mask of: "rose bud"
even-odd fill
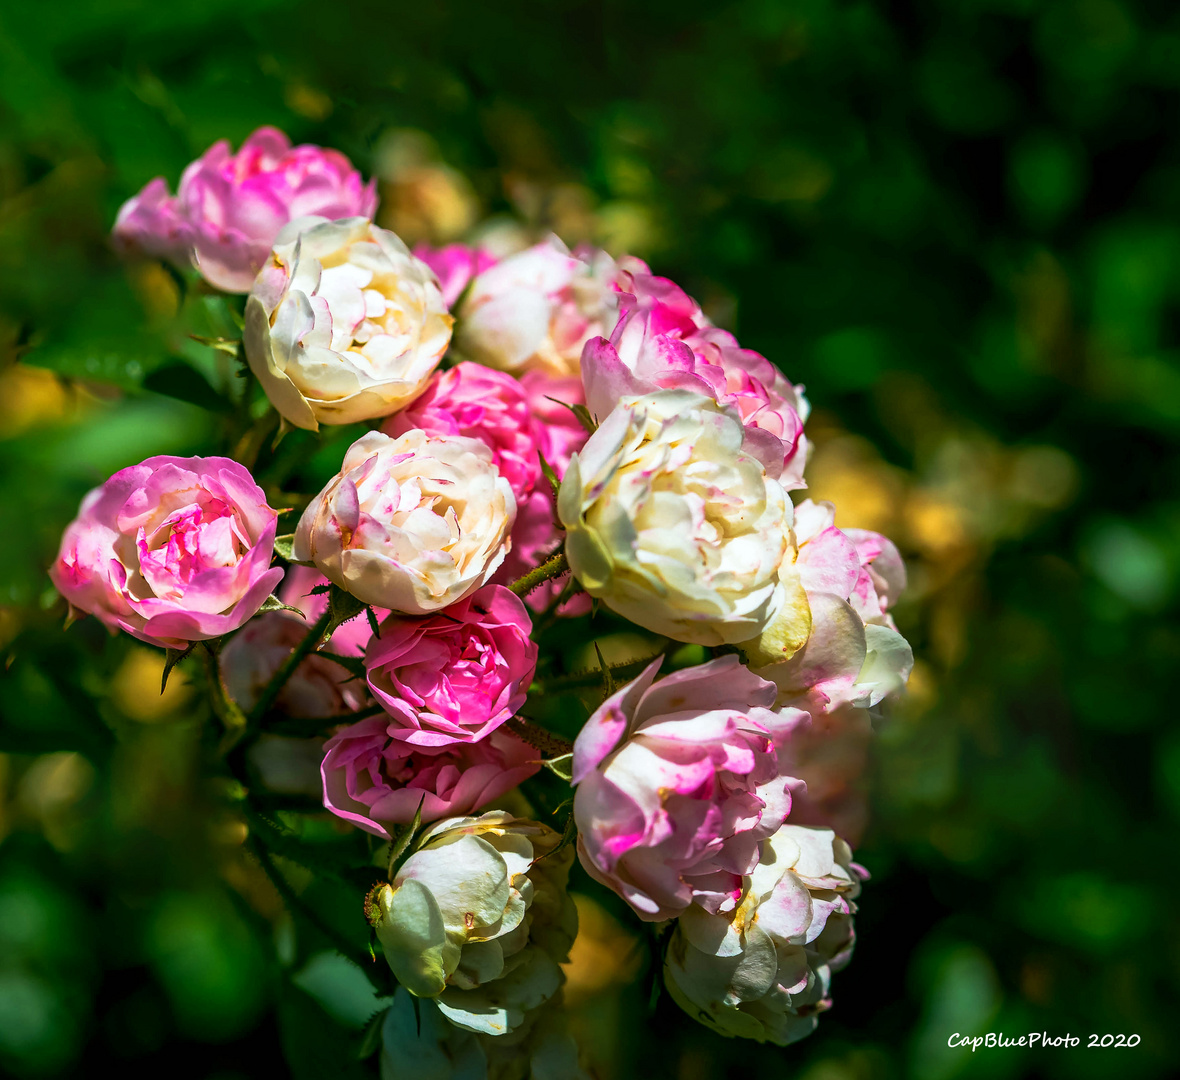
[[[398,982],[416,996],[436,999],[439,1010],[457,1027],[498,1036],[519,1027],[528,1012],[551,998],[565,979],[558,965],[566,960],[577,929],[577,911],[565,887],[573,855],[571,848],[558,850],[562,837],[544,824],[518,819],[500,810],[479,816],[447,819],[427,830],[413,854],[399,868],[392,882],[377,889],[370,899],[370,915],[387,960]]]

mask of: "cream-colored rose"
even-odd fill
[[[320,423],[343,424],[389,415],[407,405],[422,392],[450,342],[452,323],[434,273],[394,234],[361,217],[336,221],[310,217],[295,220],[281,231],[269,260],[260,272],[246,305],[244,339],[248,362],[275,407],[292,425],[316,431]]]
[[[790,539],[792,506],[777,478],[782,459],[759,460],[736,410],[688,391],[670,390],[623,399],[570,462],[558,496],[559,517],[567,530],[566,552],[572,570],[588,593],[640,626],[677,640],[711,646],[745,641],[760,634],[783,605],[784,589],[779,573]]]
[[[374,892],[369,912],[389,965],[400,984],[417,996],[435,999],[441,1012],[455,1025],[487,1034],[502,1034],[521,1025],[527,1012],[552,997],[564,980],[559,965],[566,960],[576,932],[576,909],[565,887],[574,852],[571,846],[558,851],[561,836],[543,824],[520,819],[500,810],[479,817],[449,818],[427,829],[418,848],[402,865],[391,883]]]
[[[374,431],[358,439],[346,452],[340,471],[305,509],[295,534],[294,555],[297,560],[313,562],[328,579],[363,602],[409,614],[425,614],[456,602],[483,585],[496,571],[510,547],[517,506],[509,483],[494,466],[491,450],[480,441],[459,436],[430,436],[416,428],[396,438]]]
[[[786,825],[762,844],[760,864],[743,881],[742,900],[733,912],[713,915],[695,904],[680,919],[669,945],[665,967],[665,982],[675,1001],[690,1015],[724,1035],[751,1038],[783,1045],[804,1037],[815,1028],[817,1015],[829,1007],[830,974],[848,963],[853,943],[852,917],[864,870],[852,863],[850,847],[827,828]]]
[[[518,374],[526,370],[541,370],[553,376],[578,375],[583,346],[591,337],[610,333],[617,318],[619,267],[604,251],[580,248],[572,254],[554,235],[542,243],[500,261],[474,278],[458,312],[459,322],[456,331],[456,349],[465,356],[492,367]]]

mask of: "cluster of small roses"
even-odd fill
[[[157,179],[121,210],[114,233],[122,247],[196,268],[213,287],[246,293],[243,342],[246,361],[285,423],[316,432],[321,424],[380,422],[347,449],[337,475],[308,504],[274,567],[277,515],[246,467],[228,458],[153,458],[117,473],[87,497],[64,537],[52,579],[71,605],[143,640],[176,651],[204,641],[224,680],[222,709],[242,722],[238,738],[263,739],[274,715],[322,720],[327,742],[315,743],[326,809],[395,845],[388,880],[368,895],[367,912],[400,987],[434,1003],[446,1022],[492,1043],[456,1041],[491,1068],[496,1040],[532,1039],[538,1009],[554,1007],[577,920],[565,884],[574,853],[550,827],[487,808],[537,771],[562,741],[517,720],[539,664],[531,614],[586,615],[592,598],[656,636],[713,649],[715,659],[657,678],[663,657],[602,702],[572,746],[573,821],[581,864],[649,923],[675,921],[666,944],[666,985],[685,1010],[723,1033],[785,1043],[807,1034],[828,1002],[829,976],[851,953],[853,901],[865,874],[808,799],[796,765],[808,727],[847,709],[870,709],[905,684],[913,658],[888,613],[906,581],[897,549],[880,535],[835,527],[833,507],[789,497],[805,484],[807,399],[771,363],[710,323],[691,296],[635,258],[566,249],[555,238],[503,258],[463,246],[413,251],[372,221],[375,194],[342,156],[261,129],[235,155],[221,142],[186,170],[176,197]],[[387,1058],[404,1043],[405,1009],[396,1003],[387,1020]],[[347,681],[362,662],[366,687]]]

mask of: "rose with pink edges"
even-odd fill
[[[331,812],[373,834],[389,840],[392,827],[412,822],[420,805],[422,821],[434,821],[444,817],[464,815],[498,798],[541,769],[540,754],[500,728],[478,742],[453,742],[445,746],[429,747],[411,745],[394,736],[403,726],[386,717],[373,717],[344,728],[327,741],[321,771],[325,807]]]
[[[414,429],[441,436],[457,435],[477,439],[488,446],[500,475],[507,479],[518,501],[531,491],[541,476],[540,458],[526,391],[520,382],[512,376],[472,362],[462,362],[444,372],[436,372],[424,393],[410,405],[387,420],[382,429],[387,434],[395,437]]]
[[[224,457],[181,458],[160,455],[119,471],[84,498],[78,516],[66,529],[50,577],[73,609],[93,614],[112,630],[121,629],[153,645],[182,648],[190,642],[218,637],[234,630],[255,614],[282,578],[282,569],[270,567],[278,517],[245,466]]]
[[[186,265],[195,265],[210,284],[227,292],[248,293],[283,226],[293,219],[314,215],[331,219],[372,216],[378,204],[374,182],[365,183],[346,157],[337,151],[312,145],[292,146],[286,135],[273,127],[261,127],[249,136],[235,155],[226,139],[218,142],[185,169],[175,198],[169,194],[166,181],[158,176],[120,209],[112,235],[118,246]]]
[[[580,361],[589,410],[601,422],[624,397],[648,394],[660,389],[686,389],[736,407],[753,440],[778,448],[784,465],[780,481],[787,490],[804,487],[803,474],[808,449],[802,426],[810,409],[800,387],[795,387],[764,356],[739,346],[733,334],[711,325],[694,300],[670,280],[650,274],[644,269],[626,273],[621,285],[619,318],[609,337],[595,337],[587,342]]]
[[[434,615],[416,619],[392,617],[381,625],[380,636],[371,638],[365,657],[368,683],[374,696],[395,721],[386,729],[390,737],[411,747],[443,747],[455,743],[473,743],[483,739],[514,715],[525,700],[536,667],[538,648],[530,639],[531,621],[522,601],[502,585],[490,585]]]
[[[819,715],[846,705],[872,707],[902,689],[914,665],[911,648],[898,631],[888,610],[905,587],[905,569],[894,545],[882,535],[862,530],[842,530],[835,525],[835,507],[830,503],[805,500],[795,508],[794,532],[799,546],[794,569],[810,610],[811,631],[804,645],[784,662],[753,669],[779,687],[778,705],[802,708]]]
[[[487,250],[458,243],[436,248],[424,243],[414,247],[413,254],[427,264],[435,273],[448,308],[453,307],[473,278],[496,264],[497,258]]]
[[[557,376],[577,376],[583,346],[590,337],[608,332],[617,318],[620,266],[604,251],[582,247],[571,253],[555,235],[545,241],[502,260],[476,276],[458,308],[455,347],[466,358],[515,374],[535,369]]]
[[[574,812],[579,831],[578,848],[582,864],[592,877],[616,891],[644,920],[658,921],[678,916],[693,902],[712,912],[731,911],[741,895],[742,878],[758,864],[759,843],[781,827],[791,807],[791,792],[800,782],[780,775],[773,740],[779,719],[772,711],[776,687],[751,673],[732,654],[670,675],[653,685],[660,661],[608,699],[591,717],[576,740],[573,753]]]

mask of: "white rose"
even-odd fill
[[[306,508],[296,529],[294,558],[313,562],[328,579],[363,602],[409,614],[424,614],[454,603],[480,587],[493,575],[507,552],[517,509],[510,485],[493,464],[491,450],[480,441],[458,436],[429,436],[418,428],[395,438],[373,431],[358,439],[346,452],[340,472]]]
[[[499,810],[481,816],[447,819],[429,828],[416,851],[403,863],[393,881],[375,892],[371,916],[388,962],[399,983],[416,996],[434,998],[441,1012],[455,1025],[486,1034],[500,1035],[521,1025],[527,1012],[552,997],[564,980],[559,964],[565,961],[576,932],[576,909],[565,888],[573,855],[572,846],[557,852],[561,837],[545,825],[516,818]]]
[[[572,570],[588,593],[640,626],[677,640],[711,646],[744,641],[759,635],[784,604],[784,589],[778,573],[788,547],[792,516],[791,503],[777,479],[782,459],[759,460],[736,410],[689,391],[672,390],[623,399],[571,461],[560,489],[557,509],[567,532],[566,552]]]
[[[851,862],[851,849],[829,829],[786,825],[762,844],[760,864],[743,881],[743,898],[733,913],[712,915],[696,904],[681,916],[667,951],[665,981],[675,1001],[690,1015],[724,1035],[744,1037],[786,1045],[812,1032],[818,1014],[831,1006],[828,995],[831,973],[846,964],[852,951],[854,902],[865,872]]]
[[[246,305],[244,339],[248,362],[275,407],[294,426],[318,431],[318,423],[343,424],[387,415],[404,407],[422,392],[450,342],[452,322],[433,271],[411,253],[397,236],[360,217],[336,221],[310,217],[295,220],[281,231],[267,265],[261,270]]]
[[[455,348],[472,360],[513,373],[535,368],[556,376],[577,375],[583,344],[593,336],[610,333],[618,313],[618,295],[613,286],[619,275],[617,264],[606,252],[580,249],[572,255],[560,240],[551,236],[547,241],[504,259],[476,277],[460,307]]]

